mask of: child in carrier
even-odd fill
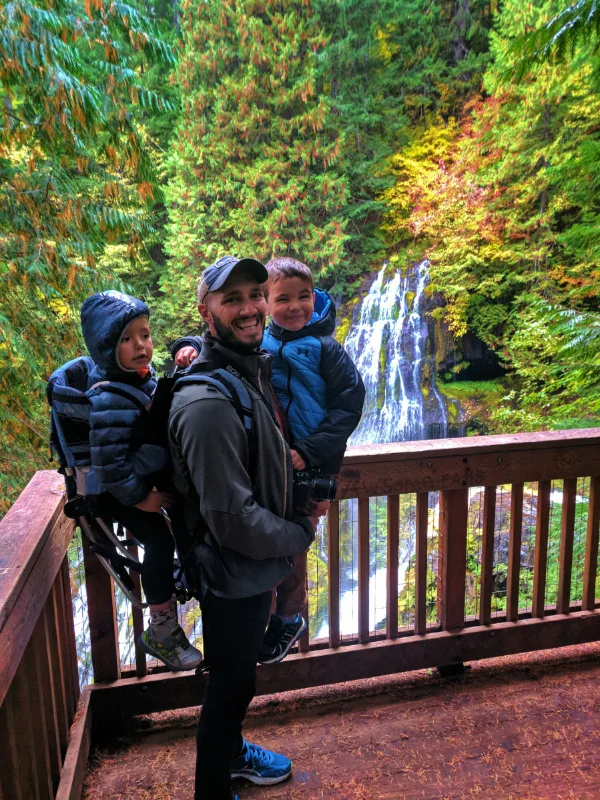
[[[342,346],[332,337],[335,327],[335,303],[327,292],[314,288],[313,276],[308,266],[293,258],[279,257],[268,262],[267,300],[271,321],[265,332],[261,347],[273,355],[272,384],[286,415],[294,469],[310,480],[314,476],[335,478],[340,469],[348,439],[359,423],[365,396],[364,386],[356,367]],[[306,577],[306,553],[294,557],[294,570],[277,588],[276,612],[271,616],[259,658],[260,663],[272,663],[282,660],[296,641],[305,633],[307,625],[302,615],[307,600]],[[197,337],[188,337],[175,343],[173,350],[176,363],[185,368],[198,353],[199,345]]]
[[[153,347],[149,326],[149,309],[141,300],[116,291],[105,291],[88,298],[81,307],[82,332],[90,355],[95,365],[90,374],[90,445],[92,466],[100,481],[99,512],[124,525],[145,548],[141,580],[150,611],[150,623],[138,642],[146,653],[160,660],[173,670],[187,670],[198,667],[203,655],[192,646],[177,621],[173,576],[174,540],[161,511],[172,503],[171,494],[155,489],[156,474],[167,466],[167,452],[158,447],[150,448],[151,459],[143,458],[149,448],[139,450],[144,441],[144,411],[130,396],[106,389],[111,381],[127,384],[147,395],[149,405],[156,387],[155,375],[150,365]]]

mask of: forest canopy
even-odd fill
[[[6,509],[33,471],[47,464],[47,410],[44,404],[45,381],[53,368],[84,351],[79,331],[79,305],[88,294],[101,288],[122,287],[150,303],[158,362],[165,358],[168,340],[198,327],[193,291],[201,268],[225,252],[302,257],[342,305],[358,297],[384,258],[402,269],[427,256],[442,322],[456,339],[472,334],[495,354],[507,378],[507,398],[495,414],[497,429],[509,430],[593,424],[600,418],[600,316],[597,309],[600,248],[600,109],[597,3],[586,0],[502,0],[183,0],[150,4],[98,0],[15,0],[0,7],[0,75],[3,93],[0,141],[0,398],[2,511]],[[460,363],[451,379],[461,379]]]

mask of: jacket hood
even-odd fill
[[[150,313],[148,308],[144,302],[138,299],[117,291],[111,290],[93,295],[84,302],[81,308],[81,322],[84,339],[89,353],[97,366],[107,373],[118,373],[122,376],[124,371],[118,366],[116,358],[118,344],[125,328],[135,319],[142,316],[149,317]]]
[[[311,320],[300,331],[288,331],[282,328],[272,320],[269,324],[268,329],[273,336],[278,339],[285,338],[286,341],[290,341],[308,336],[330,336],[334,333],[336,322],[336,309],[334,300],[328,292],[320,289],[315,289],[315,302],[313,314]]]

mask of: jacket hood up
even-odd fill
[[[336,309],[334,300],[328,292],[320,289],[315,289],[315,302],[313,314],[311,319],[300,331],[288,331],[282,328],[272,320],[268,327],[269,331],[275,338],[290,341],[308,336],[330,336],[334,333],[336,322]]]
[[[99,293],[88,298],[81,307],[81,322],[83,335],[89,354],[100,369],[108,374],[118,374],[123,375],[123,370],[119,366],[116,359],[118,346],[124,329],[135,319],[142,316],[149,317],[150,313],[146,304],[141,300],[117,291],[111,290]]]

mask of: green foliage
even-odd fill
[[[600,4],[595,0],[579,0],[558,13],[544,25],[516,40],[511,49],[516,58],[516,63],[513,69],[507,73],[507,78],[514,74],[520,81],[533,65],[547,62],[564,63],[573,56],[579,44],[593,44],[596,49],[600,30]]]
[[[505,0],[490,37],[491,62],[483,80],[489,97],[472,101],[459,121],[436,119],[424,133],[414,132],[410,142],[390,162],[398,183],[385,194],[390,210],[386,226],[393,247],[402,247],[415,238],[430,257],[433,287],[443,293],[447,302],[442,314],[455,337],[471,331],[498,353],[516,379],[504,408],[494,415],[497,424],[513,429],[545,427],[565,415],[574,418],[586,412],[596,416],[597,374],[576,364],[582,354],[568,346],[576,328],[558,322],[577,318],[579,327],[589,332],[598,295],[598,132],[600,121],[596,59],[591,48],[576,47],[568,64],[534,63],[521,83],[508,82],[505,76],[517,63],[513,45],[526,31],[538,28],[565,9],[566,2],[550,0],[536,6]],[[596,354],[595,337],[589,339]]]
[[[323,94],[328,97],[333,123],[341,134],[339,166],[348,181],[349,193],[341,212],[346,222],[345,259],[335,276],[335,286],[343,290],[363,272],[371,270],[373,262],[378,262],[385,256],[379,223],[386,207],[379,196],[390,182],[379,168],[392,152],[388,142],[391,132],[387,130],[384,116],[387,98],[383,95],[380,84],[383,65],[377,45],[377,32],[380,21],[386,14],[385,4],[377,0],[315,0],[314,7],[320,26],[329,40],[317,57],[317,82]]]
[[[189,326],[194,318],[193,286],[201,269],[221,253],[249,253],[265,260],[276,254],[297,253],[323,278],[341,265],[345,240],[343,210],[347,199],[348,185],[339,168],[340,134],[332,125],[327,97],[317,92],[317,57],[327,42],[308,3],[245,0],[235,4],[184,0],[181,18],[184,46],[178,77],[183,99],[183,114],[173,152],[173,176],[169,189],[170,209],[168,249],[173,261],[160,279],[163,292],[176,300],[162,305],[178,326]],[[178,307],[179,298],[185,298],[183,306]]]
[[[85,295],[111,279],[96,268],[106,242],[122,242],[132,259],[151,227],[144,207],[158,196],[151,159],[132,109],[138,106],[154,114],[168,107],[156,92],[145,86],[132,62],[134,52],[140,65],[156,58],[167,66],[173,63],[173,55],[150,22],[136,7],[119,2],[64,0],[34,3],[17,0],[0,8],[0,78],[4,95],[0,132],[0,344],[0,422],[3,432],[0,456],[3,510],[18,486],[40,461],[47,439],[43,398],[44,381],[51,369],[79,351],[78,306]]]

